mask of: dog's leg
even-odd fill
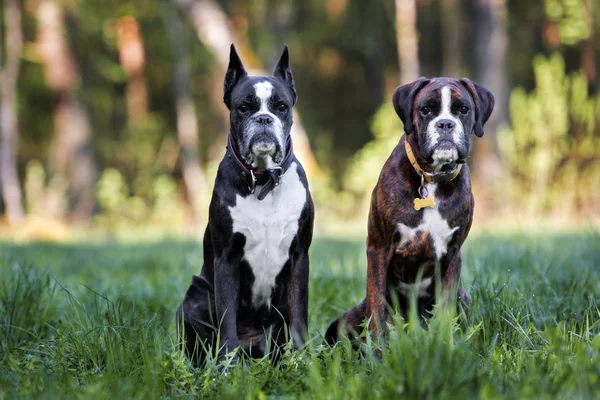
[[[182,346],[196,366],[201,364],[205,358],[206,352],[210,348],[214,347],[217,327],[216,322],[215,305],[212,285],[202,276],[193,276],[192,281],[186,292],[184,299],[177,311],[176,316],[176,322],[178,338],[183,339]]]
[[[292,260],[292,268],[287,297],[287,304],[289,315],[289,327],[292,338],[294,349],[298,349],[304,345],[308,331],[308,307],[309,285],[309,256],[308,251],[312,241],[314,217],[314,207],[309,193],[308,196],[308,202],[302,214],[300,228],[298,232],[298,243]]]
[[[351,340],[357,337],[362,333],[361,323],[365,320],[366,314],[367,302],[366,299],[355,307],[347,311],[337,319],[331,323],[325,334],[325,340],[331,347],[338,341],[341,336],[350,336]]]
[[[293,264],[287,299],[289,314],[289,327],[293,342],[294,349],[298,349],[304,344],[308,328],[308,292],[309,270],[309,253],[305,250],[298,254],[297,258]]]
[[[223,359],[225,355],[237,348],[239,344],[237,333],[237,317],[239,293],[240,289],[239,266],[241,252],[225,250],[215,262],[215,298],[217,318],[220,325],[220,343],[219,359]]]
[[[373,338],[378,337],[384,330],[386,307],[385,301],[387,290],[387,276],[390,260],[390,251],[388,248],[375,246],[370,244],[367,249],[368,268],[367,285],[367,294],[366,299],[367,303],[366,312],[366,317],[371,319],[369,326]]]
[[[443,300],[449,305],[456,300],[457,307],[457,311],[460,311],[461,305],[466,314],[470,305],[470,300],[469,296],[463,287],[460,279],[462,264],[462,259],[460,249],[452,255],[448,262],[448,267],[442,282]]]

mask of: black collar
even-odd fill
[[[279,165],[265,170],[256,170],[254,167],[246,165],[236,151],[231,133],[229,134],[226,148],[229,159],[233,161],[233,164],[241,175],[243,180],[248,184],[249,193],[254,193],[256,186],[262,186],[262,188],[257,196],[258,200],[263,200],[269,192],[275,188],[279,183],[281,178],[291,165],[294,159],[292,141],[289,137],[287,141],[287,149],[285,157]]]

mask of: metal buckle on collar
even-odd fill
[[[249,185],[249,189],[251,194],[254,194],[256,186],[256,183],[257,181],[253,170],[250,170],[251,184]]]
[[[279,183],[280,179],[283,174],[283,168],[279,166],[277,166],[269,169],[269,173],[275,173],[273,172],[277,171],[276,178],[277,176],[277,179],[273,181],[276,187]]]

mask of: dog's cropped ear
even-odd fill
[[[289,61],[289,54],[287,45],[284,45],[282,53],[278,62],[274,68],[273,76],[280,79],[287,84],[291,91],[293,99],[293,104],[295,104],[297,100],[297,95],[294,80]]]
[[[468,91],[472,97],[475,105],[475,119],[474,132],[478,137],[482,137],[484,133],[483,126],[489,118],[494,108],[495,103],[495,99],[491,92],[486,88],[473,82],[467,78],[459,80]]]
[[[404,130],[406,134],[410,134],[414,131],[413,120],[413,114],[414,100],[419,91],[431,81],[423,77],[418,80],[404,85],[397,88],[393,96],[393,104],[396,112],[402,121],[404,126]]]
[[[231,108],[231,95],[234,88],[238,82],[242,79],[248,75],[239,57],[235,48],[234,44],[231,44],[230,53],[230,59],[228,68],[225,76],[224,85],[224,95],[223,99],[228,108]]]

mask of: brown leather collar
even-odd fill
[[[458,164],[453,170],[449,171],[445,171],[434,173],[427,172],[422,169],[418,163],[410,145],[407,138],[405,138],[405,150],[411,164],[417,173],[428,183],[433,182],[447,182],[452,180],[456,178],[459,174],[462,168],[462,164]]]
[[[294,159],[292,142],[291,138],[288,138],[286,155],[280,164],[275,167],[264,170],[257,170],[250,166],[246,165],[236,151],[231,133],[229,134],[228,141],[226,148],[228,154],[228,158],[231,159],[244,180],[248,185],[249,192],[254,193],[256,186],[262,186],[257,198],[262,201],[270,191],[274,189],[279,184],[280,180],[292,163]]]

